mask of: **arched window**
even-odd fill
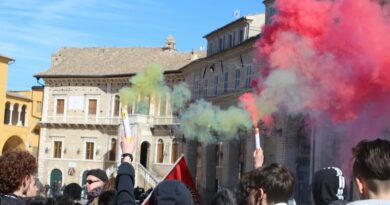
[[[146,168],[148,168],[148,163],[149,153],[150,143],[146,141],[144,141],[143,143],[142,141],[141,148],[140,159],[140,163]]]
[[[22,108],[20,115],[20,120],[22,125],[25,126],[26,126],[26,120],[27,116],[25,115],[27,115],[26,108],[27,110],[26,105],[23,105]]]
[[[164,158],[164,144],[162,139],[159,139],[157,145],[157,161],[158,163],[162,163]]]
[[[175,163],[178,158],[178,145],[177,138],[174,138],[172,142],[171,158],[171,162],[174,163]]]
[[[5,106],[4,115],[4,124],[8,124],[10,121],[10,109],[11,105],[10,102],[7,102]]]
[[[112,139],[111,142],[111,148],[109,158],[110,161],[115,161],[116,159],[116,151],[117,141],[116,139]]]
[[[114,116],[119,116],[120,110],[120,99],[119,95],[115,95],[114,108]]]
[[[19,108],[19,104],[15,104],[13,108],[12,115],[12,125],[17,125],[18,121],[18,117],[19,113],[18,114],[19,110],[18,112]]]

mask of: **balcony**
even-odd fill
[[[57,115],[55,116],[47,116],[46,121],[42,121],[42,123],[47,124],[64,124],[73,125],[71,124],[78,125],[119,125],[121,122],[121,117],[117,116],[109,117],[79,116],[69,116]],[[129,114],[129,120],[131,124],[139,124],[162,125],[167,125],[178,124],[178,119],[173,116],[154,116],[138,114]]]

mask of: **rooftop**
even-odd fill
[[[171,49],[155,47],[92,47],[76,48],[66,47],[60,49],[57,53],[53,54],[51,67],[47,70],[36,74],[36,77],[70,77],[75,76],[79,77],[100,76],[130,75],[141,71],[152,64],[157,64],[161,65],[164,71],[169,71],[176,70],[190,62],[193,54],[190,52],[180,52],[175,49]],[[199,57],[205,57],[205,52],[194,52]]]

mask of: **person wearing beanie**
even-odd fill
[[[175,180],[165,180],[157,185],[153,191],[150,200],[150,205],[158,205],[173,204],[188,205],[192,204],[192,197],[190,192],[186,186],[184,184],[179,181]]]
[[[81,203],[78,202],[81,200],[81,193],[82,189],[80,185],[76,183],[71,183],[67,185],[66,185],[63,191],[63,196],[76,204],[76,205]]]
[[[97,200],[102,191],[102,189],[104,185],[108,180],[108,177],[105,171],[100,169],[91,169],[93,170],[89,170],[86,175],[86,190],[88,197],[88,202],[85,204],[87,205],[91,203],[96,198]]]
[[[314,201],[316,205],[343,205],[347,203],[346,199],[346,186],[345,179],[342,172],[340,168],[334,167],[326,167],[316,172],[313,178],[312,191]]]

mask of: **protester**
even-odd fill
[[[100,169],[91,169],[93,170],[89,170],[86,175],[86,189],[88,197],[88,200],[87,205],[92,204],[97,204],[98,196],[101,194],[102,190],[103,187],[108,180],[108,179],[107,175],[105,171]]]
[[[257,169],[261,167],[262,167],[262,166],[264,162],[264,157],[262,148],[258,148],[260,149],[255,149],[254,153],[253,154],[253,158],[254,168]]]
[[[347,192],[346,186],[345,179],[342,172],[340,168],[334,167],[327,167],[318,171],[314,174],[312,188],[312,192],[315,205],[343,205],[347,203],[347,201],[345,201]]]
[[[235,205],[236,203],[233,193],[228,189],[221,189],[215,194],[213,198],[209,204],[212,205]]]
[[[250,193],[251,193],[252,189],[253,187],[254,189],[254,184],[251,179],[251,175],[253,171],[252,172],[246,173],[242,176],[238,184],[235,196],[236,196],[236,201],[237,205],[248,205],[249,203],[248,201]],[[254,204],[254,200],[253,203],[251,204]]]
[[[81,197],[81,193],[82,189],[80,185],[76,183],[70,183],[64,187],[63,194],[64,197],[72,201],[74,204],[78,205],[82,204],[80,203]]]
[[[122,155],[122,162],[118,169],[118,172],[116,178],[116,189],[117,193],[115,199],[115,204],[127,205],[131,205],[135,204],[134,189],[134,176],[135,172],[133,167],[131,164],[133,158],[132,154],[134,150],[134,141],[129,141],[124,137],[122,137],[121,145]]]
[[[253,180],[254,186],[254,192],[252,191],[253,194],[250,194],[250,198],[254,199],[255,204],[266,205],[272,205],[276,204],[281,205],[286,205],[289,200],[292,196],[295,182],[295,179],[292,173],[285,167],[276,163],[265,166],[261,167],[263,168],[255,169],[250,179]],[[253,203],[253,200],[248,200],[252,203]]]
[[[239,205],[255,204],[254,198],[254,194],[257,192],[253,189],[255,187],[254,183],[252,179],[252,175],[254,171],[250,171],[252,172],[245,173],[241,178],[238,185],[236,192],[236,203]],[[264,161],[264,157],[262,148],[258,148],[260,149],[255,149],[253,153],[253,160],[254,170],[258,169],[262,167]]]
[[[190,192],[186,186],[181,182],[176,180],[165,180],[161,182],[154,188],[154,189],[150,198],[150,205],[158,205],[173,204],[188,205],[192,205],[192,196]]]
[[[98,205],[113,205],[115,201],[114,201],[116,193],[116,191],[114,190],[110,190],[106,191],[102,192],[103,193],[99,196]]]
[[[116,186],[115,188],[116,178],[112,176],[111,176],[105,184],[102,189],[102,193],[100,195],[98,199],[98,205],[110,205],[114,204],[114,200],[116,193]]]
[[[0,191],[1,205],[14,205],[25,204],[24,197],[35,197],[37,193],[37,188],[35,185],[35,177],[33,176],[37,171],[37,162],[34,156],[33,156],[27,151],[11,151],[0,156]]]
[[[373,141],[364,140],[358,143],[353,149],[354,162],[353,167],[353,174],[359,195],[361,200],[354,202],[348,203],[348,205],[373,204],[378,205],[390,204],[390,141],[382,139],[377,139]]]

